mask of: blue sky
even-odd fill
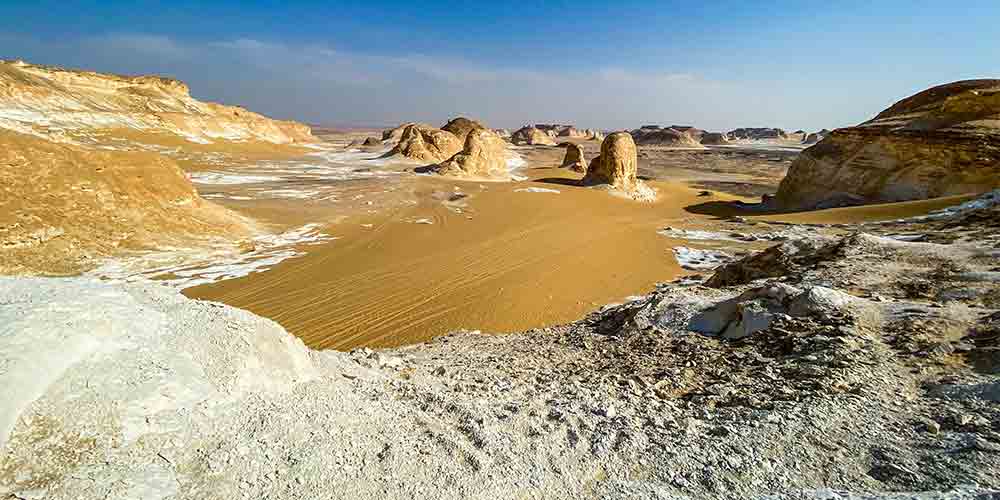
[[[968,78],[1000,76],[1000,1],[838,1],[590,2],[294,2],[116,2],[112,1],[22,2],[8,0],[0,6],[0,57],[113,72],[166,74],[189,82],[196,97],[241,105],[274,116],[327,124],[384,125],[411,120],[438,122],[463,113],[502,127],[553,121],[611,129],[647,124],[691,124],[716,131],[751,125],[813,130],[862,122],[897,100],[934,84]]]

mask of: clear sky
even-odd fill
[[[643,124],[689,124],[716,131],[743,126],[769,126],[812,130],[850,125],[867,119],[897,100],[932,85],[967,78],[1000,77],[1000,0],[666,1],[533,1],[481,2],[370,1],[364,2],[198,1],[176,0],[165,2],[4,0],[0,5],[0,58],[131,74],[162,73],[188,82],[195,97],[242,105],[273,116],[334,125],[385,125],[415,120],[437,123],[458,114],[479,118],[496,127],[514,127],[525,123],[560,122],[607,129],[633,128]]]

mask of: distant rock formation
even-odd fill
[[[433,126],[425,123],[411,122],[405,122],[394,128],[384,130],[382,136],[382,141],[387,141],[398,142],[408,126],[415,125],[426,128],[434,128]]]
[[[669,128],[682,132],[686,133],[694,139],[695,141],[700,142],[702,136],[707,132],[692,126],[680,125],[671,125]]]
[[[512,133],[509,129],[494,129],[494,132],[501,137],[506,139],[511,137]]]
[[[555,145],[555,142],[550,135],[535,127],[527,126],[520,129],[513,134],[511,139],[514,144],[521,145]]]
[[[605,134],[599,130],[593,129],[587,129],[587,136],[588,140],[601,141],[605,140]]]
[[[577,172],[587,172],[587,165],[583,151],[579,145],[571,143],[565,143],[566,151],[561,167],[568,168]]]
[[[369,146],[367,147],[376,146],[380,146],[381,142],[378,138],[374,137],[369,137],[364,140],[363,145],[364,146]]]
[[[505,152],[506,146],[502,138],[491,130],[485,128],[471,129],[467,134],[462,151],[453,156],[433,169],[437,173],[444,175],[497,179],[509,179],[510,175],[507,166]]]
[[[586,173],[581,182],[584,185],[605,185],[633,199],[643,201],[652,201],[655,197],[655,192],[637,179],[637,148],[632,136],[627,132],[616,132],[607,136],[602,144],[601,153],[591,161]]]
[[[428,126],[417,124],[410,124],[405,127],[396,146],[385,155],[387,157],[397,155],[401,155],[406,158],[428,163],[437,163],[449,158],[462,149],[463,143],[455,134]]]
[[[813,144],[817,143],[830,134],[830,130],[824,129],[820,130],[820,131],[808,134],[802,141],[803,144]]]
[[[674,129],[675,128],[664,128],[657,126],[646,126],[629,132],[637,145],[659,146],[683,148],[704,148],[699,142],[687,132]]]
[[[451,120],[440,129],[450,132],[463,141],[465,141],[466,136],[473,130],[485,128],[483,125],[476,121],[463,117],[458,117]]]
[[[902,201],[968,193],[978,193],[1000,188],[1000,80],[966,80],[934,87],[898,102],[872,119],[857,126],[835,130],[817,144],[803,151],[792,164],[775,197],[776,206],[787,209],[808,209],[856,204]]]
[[[732,140],[754,140],[777,139],[786,139],[788,135],[785,131],[779,128],[738,128],[727,133]]]
[[[307,126],[298,122],[275,120],[239,107],[199,101],[191,97],[187,85],[177,80],[154,76],[124,76],[35,65],[19,61],[0,61],[0,127],[61,142],[83,143],[93,130],[123,130],[173,134],[192,142],[206,144],[221,141],[258,141],[279,144],[308,143],[317,141]]]
[[[722,145],[729,144],[730,142],[728,135],[724,133],[711,132],[707,132],[702,135],[701,140],[701,144],[706,145]]]

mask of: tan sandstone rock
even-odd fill
[[[903,201],[969,193],[980,193],[1000,188],[1000,80],[967,80],[935,87],[900,101],[871,120],[854,127],[835,130],[817,144],[805,150],[792,164],[775,197],[777,207],[785,209],[809,209],[871,203]]]
[[[523,145],[555,145],[555,142],[551,136],[542,130],[529,126],[518,130],[512,135],[511,139],[514,144]]]
[[[601,154],[592,160],[582,181],[583,185],[605,185],[636,200],[649,201],[655,199],[655,192],[637,179],[637,147],[631,135],[627,132],[616,132],[607,136],[602,144]]]
[[[565,143],[566,153],[561,166],[565,168],[569,168],[574,171],[579,172],[587,172],[587,165],[583,151],[579,145],[571,143]]]
[[[462,149],[463,142],[453,133],[427,126],[416,124],[411,124],[404,129],[396,146],[384,156],[400,155],[413,160],[430,163],[437,163],[449,158]]]
[[[507,166],[505,152],[506,146],[502,138],[494,132],[485,128],[481,128],[468,131],[462,151],[457,153],[448,160],[435,167],[434,171],[442,175],[447,175],[508,180],[510,176]]]

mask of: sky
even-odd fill
[[[763,126],[810,130],[848,126],[867,120],[896,101],[933,85],[969,78],[1000,78],[1000,0],[926,1],[922,0],[734,1],[577,1],[439,2],[385,0],[381,2],[203,1],[174,0],[167,2],[97,0],[85,1],[0,1],[0,58],[126,74],[158,74],[185,80],[196,98],[244,106],[270,116],[336,126],[387,126],[410,120],[439,124],[456,115],[470,116],[496,127],[514,128],[527,123],[571,123],[583,128],[620,129],[650,124],[692,125],[714,131]]]

